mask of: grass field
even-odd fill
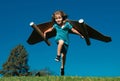
[[[4,77],[0,78],[0,81],[120,81],[120,77],[85,77],[71,76],[46,76],[42,77]]]

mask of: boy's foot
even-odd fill
[[[61,76],[65,75],[64,74],[64,68],[61,68]]]
[[[60,56],[57,55],[55,59],[55,61],[58,61],[56,62],[60,61]]]

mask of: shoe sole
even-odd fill
[[[55,59],[55,61],[59,62],[61,60]]]

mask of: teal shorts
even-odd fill
[[[68,46],[67,44],[63,44],[62,48],[61,53],[67,54]]]

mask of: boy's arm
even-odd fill
[[[50,28],[44,32],[44,38],[46,38],[46,34],[49,32],[50,32],[55,28],[52,27]]]
[[[81,36],[81,38],[83,38],[85,37],[74,28],[71,29],[72,32]]]

